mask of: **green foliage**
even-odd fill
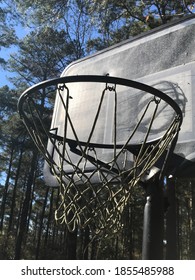
[[[63,30],[59,31],[53,29],[49,27],[45,27],[38,31],[33,31],[18,43],[19,50],[17,54],[11,55],[8,66],[9,71],[17,72],[19,76],[11,79],[14,84],[18,87],[23,87],[23,84],[30,84],[42,81],[51,78],[53,78],[59,75],[68,63],[69,64],[74,58],[74,50],[73,43],[69,39],[67,35]]]
[[[131,1],[125,0],[121,1],[113,0],[106,0],[102,1],[94,0],[84,1],[87,2],[88,12],[90,14],[92,22],[96,26],[99,33],[99,37],[104,39],[104,47],[108,46],[125,39],[138,34],[149,29],[152,29],[166,23],[179,17],[184,16],[192,12],[194,8],[195,1],[135,1]],[[95,39],[94,44],[97,44],[97,39]],[[99,44],[98,47],[99,50]]]
[[[10,12],[7,5],[2,5],[0,0],[0,51],[2,47],[5,48],[6,48],[15,43],[16,42],[16,38],[15,31],[11,23],[10,16],[9,18]],[[0,66],[4,66],[3,67],[7,64],[6,63],[5,59],[0,57]]]

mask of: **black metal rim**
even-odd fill
[[[108,76],[88,75],[79,75],[77,76],[67,76],[49,80],[44,81],[33,86],[27,89],[20,97],[18,103],[18,111],[21,118],[25,120],[25,113],[23,109],[24,104],[26,99],[34,92],[42,88],[60,84],[74,83],[79,82],[88,82],[101,83],[119,85],[137,89],[144,92],[148,93],[158,98],[163,100],[171,106],[175,112],[179,122],[182,123],[182,112],[180,108],[176,102],[170,97],[164,93],[157,89],[145,84],[136,81],[115,77]],[[105,145],[97,143],[90,143],[90,147],[92,146],[98,148],[103,148],[112,149],[114,145],[110,144]],[[128,146],[129,150],[135,150],[135,151],[139,150],[140,144],[131,144],[126,146]],[[75,140],[70,139],[66,139],[65,141],[69,143],[70,147],[72,145],[74,146],[78,144]],[[63,141],[63,139],[59,136],[50,133],[50,136],[54,138],[61,138],[57,140]],[[152,140],[146,143],[151,144],[158,141],[161,137]],[[83,141],[80,145],[87,145]],[[117,145],[118,149],[122,145]]]
[[[125,86],[141,90],[142,91],[149,93],[163,100],[169,104],[175,111],[179,118],[182,120],[182,112],[180,108],[176,102],[170,97],[161,91],[148,85],[135,81],[121,78],[108,76],[88,75],[79,75],[77,76],[67,76],[49,80],[44,81],[35,85],[34,85],[25,91],[20,97],[18,103],[18,111],[21,116],[23,115],[23,105],[26,98],[35,91],[47,86],[50,86],[62,83],[68,83],[85,82],[104,83],[108,83]]]

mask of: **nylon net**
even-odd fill
[[[60,190],[60,202],[58,208],[55,213],[56,220],[61,223],[65,223],[70,231],[74,231],[77,228],[84,228],[88,226],[93,234],[97,235],[101,233],[108,234],[117,232],[123,227],[121,216],[126,205],[129,201],[133,187],[140,182],[160,158],[165,157],[168,152],[174,143],[177,137],[181,122],[180,116],[175,113],[170,121],[168,126],[163,136],[149,144],[148,143],[149,136],[156,119],[159,115],[161,99],[151,96],[145,103],[144,107],[139,115],[137,122],[129,133],[125,142],[119,145],[117,142],[118,120],[118,110],[117,85],[109,86],[106,82],[101,93],[87,141],[81,142],[69,113],[68,102],[64,101],[71,98],[69,87],[65,82],[52,88],[36,90],[34,95],[28,95],[25,99],[25,115],[22,109],[22,117],[30,135],[41,152],[50,168],[53,175],[58,182]],[[114,116],[112,125],[113,137],[113,143],[109,147],[105,145],[104,149],[112,150],[112,157],[107,161],[100,159],[98,152],[99,146],[92,143],[91,141],[95,132],[107,92],[111,92],[114,96],[114,101],[112,111]],[[48,117],[51,113],[53,102],[51,95],[56,91],[64,111],[63,135],[59,136],[51,131],[48,121]],[[147,117],[147,125],[142,138],[142,142],[137,145],[131,145],[132,138],[136,138],[137,132]],[[53,148],[52,153],[47,148],[47,138]],[[72,139],[68,138],[67,131],[69,129],[74,137]],[[77,159],[76,164],[72,159],[72,154],[76,155]],[[66,167],[68,165],[72,172],[67,172]],[[151,115],[148,119],[148,111]],[[42,103],[40,100],[40,95],[42,98]],[[53,157],[54,153],[58,157]],[[86,168],[90,166],[89,170]]]

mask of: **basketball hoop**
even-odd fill
[[[74,231],[76,227],[84,228],[89,226],[93,234],[116,232],[122,228],[121,217],[124,208],[130,198],[132,188],[140,182],[146,180],[146,175],[160,160],[166,163],[175,146],[182,121],[182,113],[176,102],[162,92],[145,84],[129,80],[106,76],[68,76],[43,82],[31,87],[22,94],[18,103],[18,111],[31,137],[44,158],[60,188],[61,201],[55,215],[56,220],[66,224],[70,231]],[[78,132],[79,126],[75,124],[71,116],[71,107],[70,103],[75,101],[71,94],[76,95],[80,87],[71,88],[76,84],[87,84],[91,94],[97,93],[93,89],[94,84],[100,84],[99,100],[94,109],[94,118],[90,122],[87,135],[82,139]],[[120,126],[122,122],[120,97],[124,94],[123,103],[126,97],[138,93],[143,96],[142,109],[135,120],[129,120],[130,126],[125,132],[126,137],[125,141],[120,139]],[[103,111],[106,117],[113,116],[109,128],[112,134],[112,142],[106,142],[107,138],[100,142],[93,140],[98,138],[98,134],[102,129],[103,125],[99,126],[99,119],[104,117]],[[55,93],[57,95],[59,108],[63,108],[62,116],[60,122],[60,128],[54,126],[55,120],[51,123],[49,117],[53,111],[54,97]],[[172,113],[167,115],[169,123],[165,128],[163,124],[162,134],[157,133],[157,118],[162,115],[164,107],[169,107]],[[114,100],[110,113],[109,110],[108,95]],[[109,153],[107,160],[103,157],[103,153]],[[165,164],[160,166],[163,172]],[[52,150],[47,148],[52,146]]]

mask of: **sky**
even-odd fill
[[[12,84],[10,83],[8,78],[14,76],[14,73],[9,73],[11,72],[4,70],[0,65],[0,87],[7,85],[11,87],[12,87]],[[10,59],[9,58],[9,55],[17,51],[17,48],[13,46],[12,46],[8,48],[3,48],[3,46],[0,50],[0,57],[5,59],[6,60]],[[23,38],[29,31],[30,30],[26,29],[19,25],[19,26],[16,27],[16,34],[19,38]]]
[[[0,66],[0,87],[1,87],[5,85],[11,86],[11,84],[8,79],[8,77],[11,77],[12,75],[11,73],[5,70]],[[16,50],[12,47],[10,48],[2,48],[0,52],[0,57],[5,59],[6,61],[9,57],[9,54],[14,52]]]

